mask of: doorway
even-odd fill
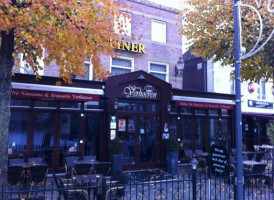
[[[140,167],[140,165],[150,165],[155,164],[156,160],[156,152],[157,120],[157,116],[153,115],[154,116],[145,116],[137,115],[131,116],[127,115],[123,115],[118,117],[118,130],[117,134],[118,138],[124,141],[124,145],[123,162],[124,165],[130,165],[134,164],[136,167]]]

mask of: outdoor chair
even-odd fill
[[[24,158],[11,158],[13,159],[9,159],[9,165],[12,166],[19,164],[25,163],[24,162]]]
[[[30,157],[29,159],[28,157],[28,162],[38,164],[43,164],[44,162],[43,163],[43,158],[41,157]]]
[[[62,181],[59,177],[57,177],[55,173],[53,173],[53,177],[56,184],[56,186],[58,190],[58,195],[57,200],[62,200],[60,199],[69,200],[87,200],[89,199],[87,191],[86,191],[82,189],[78,189],[67,187],[65,187]]]
[[[24,170],[22,166],[9,166],[8,169],[8,186],[9,190],[22,190],[24,185],[24,181],[25,175]],[[21,199],[21,194],[19,191],[19,199]]]
[[[185,150],[184,153],[188,161],[191,161],[192,157],[192,153],[193,155],[192,150]]]
[[[261,162],[261,161],[263,158],[265,154],[266,153],[262,151],[258,151],[258,153],[257,151],[254,157],[254,160],[257,162]]]
[[[42,190],[43,192],[43,197],[45,198],[46,183],[48,170],[48,166],[46,165],[32,165],[34,166],[30,166],[27,176],[28,189],[30,189],[29,198],[34,196],[33,195],[34,192],[35,194],[34,198],[35,197],[36,199],[38,196],[38,194],[37,190]],[[34,190],[35,190],[35,192],[31,191]],[[40,196],[38,197],[40,198],[42,197]]]
[[[72,169],[74,165],[74,162],[78,160],[78,156],[67,156],[69,157],[65,157],[65,165],[66,175],[67,177],[71,177],[72,175]]]
[[[264,184],[265,180],[265,176],[262,175],[264,174],[267,164],[261,163],[263,164],[258,164],[254,165],[249,169],[244,169],[245,179],[248,187],[249,186],[254,186],[254,185],[259,188],[260,187]]]
[[[103,162],[99,163],[96,163],[94,166],[94,167],[96,174],[102,174],[104,176],[110,176],[111,163],[109,162]]]
[[[123,199],[125,195],[125,193],[126,187],[129,182],[129,178],[124,172],[117,170],[115,172],[114,179],[118,180],[116,184],[109,185],[111,186],[107,189],[106,196],[105,200],[114,200]]]
[[[95,173],[94,168],[93,170],[92,164],[86,163],[77,163],[79,164],[75,164],[72,170],[72,173],[76,175],[87,175],[93,173]]]

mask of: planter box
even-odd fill
[[[114,176],[116,171],[116,170],[121,171],[122,171],[122,159],[123,155],[121,154],[112,154],[110,159],[111,161],[111,176]]]
[[[166,156],[167,170],[170,174],[175,175],[177,174],[178,158],[178,151],[173,151],[171,152],[166,152]]]

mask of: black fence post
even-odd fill
[[[107,187],[106,180],[107,179],[103,178],[101,188],[102,186],[102,200],[106,199],[106,195]]]
[[[192,185],[193,193],[193,200],[196,200],[196,178],[197,180],[196,173],[196,169],[193,169],[192,172],[192,181],[193,187]]]

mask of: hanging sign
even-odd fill
[[[248,91],[249,93],[253,93],[255,90],[253,83],[249,83],[248,86]]]

